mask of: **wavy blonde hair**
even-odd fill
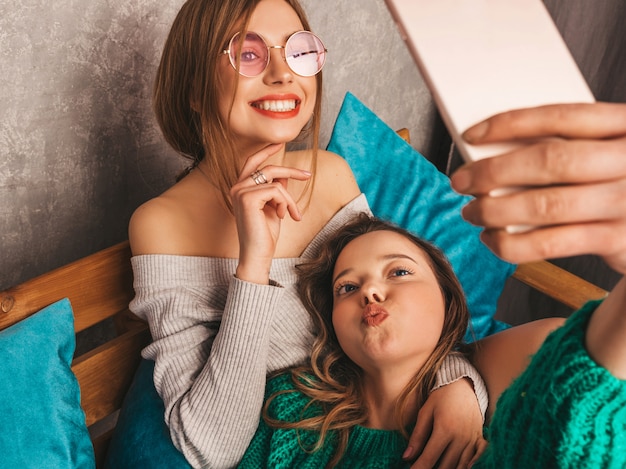
[[[389,231],[401,234],[418,246],[427,256],[444,298],[445,308],[444,322],[441,335],[434,350],[424,365],[417,371],[399,397],[395,409],[395,418],[403,434],[408,437],[402,420],[409,396],[416,396],[418,407],[422,406],[435,383],[436,374],[446,356],[461,345],[468,325],[469,315],[462,287],[443,253],[431,244],[394,225],[362,213],[353,221],[344,227],[331,239],[327,241],[316,258],[309,262],[298,266],[299,274],[298,288],[303,302],[312,317],[316,332],[310,363],[289,370],[296,390],[278,392],[268,398],[263,411],[263,417],[270,426],[277,428],[312,430],[320,435],[314,448],[303,448],[308,451],[314,451],[322,447],[325,440],[331,432],[337,435],[338,446],[328,467],[336,465],[344,454],[351,428],[366,423],[368,416],[363,404],[362,371],[341,349],[332,324],[333,298],[332,277],[336,260],[346,245],[359,236],[376,231]],[[310,405],[319,404],[324,411],[323,415],[307,418],[295,423],[272,419],[268,414],[269,404],[278,394],[298,391],[311,398]]]
[[[210,176],[221,192],[224,203],[232,212],[232,207],[228,194],[230,189],[238,179],[240,159],[236,153],[232,134],[228,124],[229,116],[220,116],[218,104],[219,98],[217,84],[220,80],[218,60],[236,28],[245,33],[253,11],[261,0],[188,0],[181,8],[172,25],[163,50],[153,89],[153,106],[156,118],[166,141],[177,153],[191,160],[190,166],[178,179],[183,177],[203,160],[207,160]],[[317,94],[312,118],[303,130],[298,140],[306,141],[313,153],[310,170],[315,176],[316,154],[318,148],[322,95],[322,71],[316,75]],[[284,0],[295,10],[306,31],[311,29],[304,11],[297,0]],[[312,178],[308,181],[307,189],[315,183]]]

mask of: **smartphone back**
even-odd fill
[[[516,147],[519,143],[474,146],[466,144],[460,137],[461,133],[472,125],[494,114],[512,109],[557,103],[580,102],[594,102],[594,97],[541,0],[385,0],[405,42],[431,92],[445,123],[463,158],[470,161],[502,153]]]

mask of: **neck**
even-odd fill
[[[414,374],[415,370],[409,373],[392,370],[387,370],[374,373],[366,373],[364,379],[364,388],[365,400],[368,410],[368,420],[365,426],[372,428],[390,430],[400,430],[395,414],[396,405],[400,396]],[[407,400],[404,408],[401,423],[403,427],[415,422],[418,410],[415,395],[410,395]]]

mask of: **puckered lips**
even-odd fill
[[[389,315],[389,314],[382,306],[378,304],[373,303],[369,304],[364,308],[362,316],[362,323],[368,326],[377,326],[381,324]]]
[[[265,116],[277,119],[285,119],[294,117],[298,115],[300,108],[301,101],[297,95],[293,94],[284,94],[282,95],[268,95],[249,103],[254,110]]]

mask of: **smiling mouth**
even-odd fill
[[[292,111],[296,108],[299,103],[299,101],[295,99],[288,99],[286,100],[271,100],[259,101],[251,103],[251,106],[261,110],[275,112],[288,112]]]
[[[390,314],[381,306],[376,304],[368,304],[364,310],[362,316],[362,322],[368,326],[376,326],[382,323]]]

